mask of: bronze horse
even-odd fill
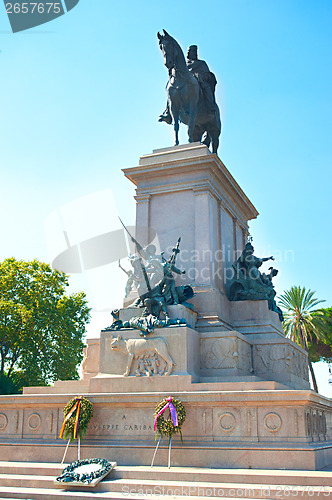
[[[217,153],[221,129],[220,112],[216,103],[213,111],[209,110],[197,79],[188,69],[183,52],[176,40],[163,29],[163,36],[158,32],[159,45],[164,57],[164,63],[168,70],[170,77],[166,88],[168,105],[174,126],[175,138],[175,145],[179,144],[178,134],[180,121],[188,126],[188,134],[189,142],[198,142],[202,140],[202,136],[204,135],[203,143],[209,147],[211,140],[213,153]]]

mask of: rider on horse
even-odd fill
[[[215,75],[210,71],[206,62],[198,59],[197,50],[197,45],[192,45],[188,47],[187,56],[187,66],[197,79],[199,83],[202,94],[206,103],[208,113],[209,112],[214,113],[216,108],[215,93],[215,89],[217,82]],[[173,123],[169,108],[168,101],[165,111],[160,115],[158,120],[159,122],[164,121],[169,124]]]

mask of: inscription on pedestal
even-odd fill
[[[99,434],[101,430],[103,434],[108,434],[116,433],[120,434],[130,432],[134,434],[139,431],[143,431],[143,432],[147,431],[149,432],[153,431],[153,425],[144,424],[140,423],[132,424],[134,423],[123,423],[118,424],[113,423],[105,424],[88,424],[87,428],[89,432],[88,433],[93,435],[97,433]]]

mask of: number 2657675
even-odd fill
[[[6,10],[7,14],[51,14],[59,14],[61,11],[61,3],[57,2],[56,3],[52,2],[44,2],[46,3],[40,2],[25,2],[21,3],[6,3]]]

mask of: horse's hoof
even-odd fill
[[[172,124],[172,117],[169,115],[165,116],[167,115],[160,115],[158,119],[158,122],[162,122],[164,121],[168,124]]]

